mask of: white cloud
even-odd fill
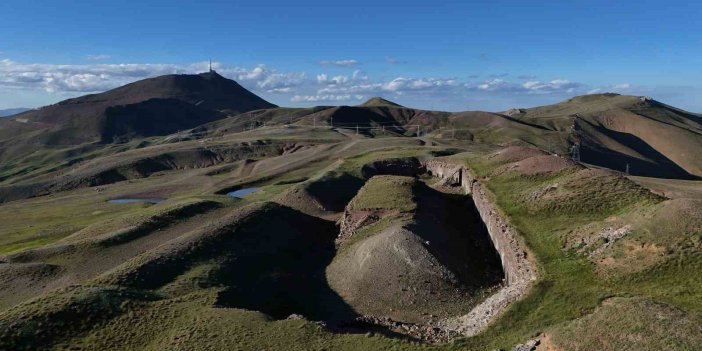
[[[239,74],[238,75],[238,79],[243,80],[256,80],[262,77],[264,73],[264,66],[257,66],[252,70],[248,72],[244,71]]]
[[[390,91],[415,90],[424,90],[445,87],[457,86],[460,84],[454,79],[430,78],[410,78],[398,77],[384,85],[384,89]]]
[[[354,66],[359,63],[358,62],[357,60],[351,59],[345,59],[343,60],[324,60],[320,61],[321,66],[322,65],[331,65],[335,66],[346,67]]]
[[[479,84],[477,88],[480,90],[488,91],[509,90],[513,90],[514,86],[502,79],[496,78]],[[527,82],[523,85],[531,84],[531,82]]]
[[[474,87],[478,90],[500,93],[514,93],[543,94],[574,93],[583,86],[582,84],[561,79],[557,79],[545,82],[537,80],[529,80],[525,81],[520,84],[509,82],[500,78],[496,78],[484,82]]]
[[[50,92],[93,92],[106,90],[144,78],[159,75],[192,71],[192,67],[185,67],[167,64],[102,64],[80,65],[32,64],[19,63],[8,59],[0,60],[0,87],[7,88],[43,90]]]
[[[335,85],[340,85],[345,83],[349,81],[349,80],[348,76],[340,75],[330,78],[325,74],[319,74],[316,79],[318,83],[322,84]]]
[[[352,73],[352,75],[351,79],[356,81],[360,80],[365,81],[369,79],[367,75],[362,71],[357,69]]]
[[[514,101],[519,98],[528,101],[547,101],[550,95],[561,97],[606,91],[640,92],[642,88],[625,83],[591,86],[565,79],[539,80],[528,76],[524,79],[504,77],[493,77],[482,82],[475,79],[464,78],[460,80],[454,78],[397,76],[386,78],[375,78],[357,68],[347,75],[332,75],[325,73],[307,75],[303,72],[284,72],[262,64],[248,67],[232,66],[213,61],[213,68],[223,76],[235,80],[255,93],[274,99],[288,100],[302,105],[309,103],[351,101],[360,100],[367,96],[385,96],[389,98],[401,97],[406,101],[432,101],[424,106],[429,107],[436,101],[467,107],[465,101]],[[209,69],[209,63],[204,61],[187,64],[112,64],[95,62],[81,65],[66,65],[16,62],[9,59],[0,59],[0,104],[4,95],[26,95],[26,91],[44,91],[64,97],[104,91],[145,78],[168,74],[189,74],[205,72]]]
[[[349,79],[336,79],[340,77],[333,77],[335,78],[322,82],[327,84],[316,91],[318,95],[329,94],[351,94],[374,95],[391,93],[399,95],[409,92],[439,92],[454,88],[460,87],[460,82],[454,79],[432,78],[414,78],[398,77],[388,81],[382,82],[371,82],[367,76],[359,73]]]
[[[349,77],[340,75],[332,78],[331,81],[334,84],[343,84],[347,82]]]
[[[279,94],[283,94],[290,93],[294,91],[294,89],[290,87],[287,87],[283,88],[276,88],[267,90],[268,93]]]
[[[52,93],[87,93],[105,91],[141,79],[168,74],[205,73],[209,68],[207,61],[184,65],[168,64],[97,64],[75,65],[40,64],[27,64],[5,59],[0,61],[0,88],[42,90]],[[262,91],[281,92],[293,92],[295,88],[305,83],[305,73],[298,72],[282,73],[262,65],[250,68],[224,66],[220,63],[213,63],[213,68],[224,76],[238,81],[250,89]]]
[[[98,60],[103,60],[111,58],[111,55],[103,54],[97,54],[93,55],[88,55],[85,57],[89,60],[97,61]]]
[[[539,93],[543,94],[554,93],[573,93],[575,89],[581,87],[581,84],[562,79],[556,79],[548,82],[534,81],[528,81],[522,84],[522,87],[530,93]]]

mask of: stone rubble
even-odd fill
[[[606,227],[590,240],[584,241],[585,247],[591,247],[598,242],[602,241],[605,242],[587,255],[591,258],[596,257],[610,247],[618,240],[630,233],[631,229],[631,225],[627,224],[620,228],[616,229],[613,227]]]
[[[540,344],[540,340],[539,338],[535,338],[535,339],[530,340],[522,344],[515,345],[512,349],[512,351],[535,351]]]

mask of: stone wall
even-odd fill
[[[464,183],[463,177],[466,177],[465,173],[461,165],[452,164],[431,159],[425,162],[426,171],[432,175],[437,177],[441,179],[445,185],[454,186],[458,186]]]
[[[446,320],[441,323],[442,327],[458,332],[466,336],[472,336],[485,329],[492,320],[505,310],[508,305],[525,294],[531,282],[537,279],[537,274],[535,266],[529,258],[518,232],[509,222],[506,217],[490,200],[489,192],[481,181],[475,177],[467,167],[459,164],[434,159],[425,162],[426,171],[444,180],[447,185],[460,186],[466,194],[471,194],[476,208],[500,257],[505,275],[505,285],[466,315]]]

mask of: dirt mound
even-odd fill
[[[604,211],[608,211],[640,201],[653,203],[661,201],[662,198],[617,173],[608,170],[584,168],[574,172],[568,172],[556,181],[529,189],[522,189],[521,201],[529,203],[530,211],[547,211],[555,213],[570,211],[578,211],[582,213],[598,213]]]
[[[156,299],[152,294],[136,292],[120,288],[82,287],[71,287],[66,289],[62,289],[19,305],[0,314],[0,349],[19,350],[42,349],[46,346],[72,337],[91,328],[96,324],[101,323],[127,311],[131,305],[130,301],[144,301]],[[75,324],[74,321],[83,321]]]
[[[538,155],[540,156],[535,156],[524,159],[513,165],[512,169],[524,175],[532,175],[556,173],[568,168],[576,166],[576,163],[572,162],[572,161],[562,157],[549,155]]]
[[[0,296],[9,298],[4,298],[0,300],[0,311],[15,304],[19,300],[21,301],[23,297],[26,299],[24,291],[24,287],[34,285],[46,285],[60,272],[62,268],[56,264],[38,263],[0,263]]]
[[[363,241],[343,254],[328,267],[327,274],[331,287],[349,304],[364,314],[379,315],[386,315],[393,319],[408,322],[426,322],[428,314],[438,314],[443,312],[433,308],[442,301],[435,301],[437,295],[451,299],[454,304],[470,302],[470,295],[467,291],[461,292],[459,279],[433,255],[428,248],[429,244],[416,234],[400,226],[393,226]]]
[[[609,351],[626,349],[637,350],[691,350],[698,349],[702,341],[702,318],[699,314],[689,313],[671,305],[640,298],[615,298],[604,301],[595,312],[556,328],[552,335],[552,341],[556,346],[565,350],[580,350],[587,349]]]
[[[467,313],[476,302],[483,288],[494,285],[500,278],[501,267],[498,259],[470,202],[463,196],[439,193],[413,178],[394,176],[376,176],[371,178],[347,207],[344,218],[355,231],[344,239],[334,260],[328,267],[326,273],[330,286],[355,310],[365,315],[385,316],[398,321],[414,323],[425,323],[435,319]],[[376,216],[375,220],[354,222],[355,216],[369,212]],[[379,188],[386,189],[381,194]]]
[[[381,175],[373,177],[361,188],[356,196],[349,202],[339,223],[340,231],[336,242],[341,243],[348,240],[360,229],[378,221],[382,218],[397,218],[402,215],[416,211],[417,205],[414,196],[414,190],[418,185],[418,181],[412,177]]]
[[[626,275],[643,271],[664,263],[675,257],[680,260],[689,254],[690,247],[695,245],[689,239],[696,233],[702,233],[702,200],[692,199],[674,199],[661,202],[655,206],[620,217],[613,217],[603,223],[593,223],[569,234],[567,238],[567,246],[587,255],[597,266],[597,271],[605,275]]]
[[[149,290],[164,289],[171,292],[183,291],[183,287],[177,287],[178,283],[193,271],[206,271],[199,284],[218,287],[216,304],[223,307],[233,307],[260,311],[274,318],[283,319],[294,312],[315,320],[334,321],[338,319],[352,319],[356,316],[329,288],[323,274],[324,268],[333,257],[336,228],[333,222],[318,218],[275,203],[255,203],[246,207],[235,210],[213,222],[169,241],[132,259],[96,278],[93,283],[104,285],[117,285]]]

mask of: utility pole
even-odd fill
[[[357,123],[356,128],[356,135],[360,134],[359,133],[359,127]]]
[[[630,173],[630,168],[629,163],[626,163],[626,171],[625,171],[628,176]]]
[[[333,117],[334,116],[330,117],[330,127],[333,128]]]

